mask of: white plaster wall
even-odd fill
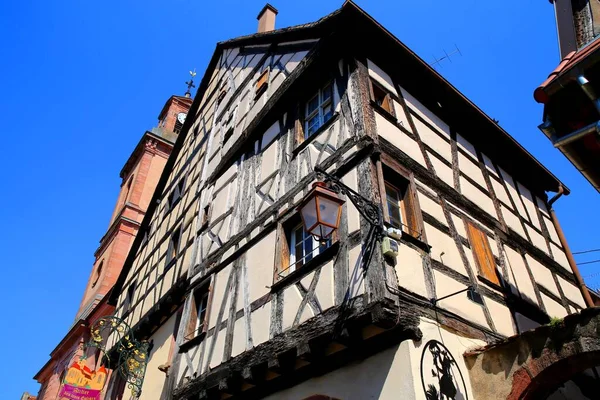
[[[552,272],[550,270],[528,254],[525,255],[527,262],[538,285],[541,285],[557,296],[560,296],[560,293],[552,276]]]
[[[541,295],[543,303],[549,316],[552,317],[564,318],[568,314],[565,308],[559,303],[542,293]]]
[[[400,244],[397,260],[397,263],[395,267],[399,285],[414,293],[427,297],[427,292],[425,282],[424,268],[422,255],[419,251],[415,250],[408,246]]]
[[[522,225],[518,217],[513,212],[508,209],[503,205],[501,205],[501,211],[505,221],[508,226],[509,227],[518,234],[525,239],[527,239]]]
[[[562,289],[565,296],[570,300],[584,308],[586,307],[586,305],[582,294],[578,287],[559,276],[557,276],[560,285]]]
[[[517,182],[517,184],[521,197],[526,208],[529,214],[532,224],[539,229],[541,229],[540,222],[536,210],[537,206],[535,204],[533,200],[533,196],[530,191],[521,184]]]
[[[421,152],[417,142],[412,139],[378,113],[376,111],[375,116],[378,133],[403,152],[423,166],[426,166]]]
[[[353,248],[349,250],[349,271],[350,275],[349,282],[350,297],[355,297],[365,292],[364,281],[364,275],[361,266],[362,254],[360,245]]]
[[[404,109],[397,101],[393,100],[393,103],[395,114],[399,124],[410,132],[412,132],[412,129],[405,111]]]
[[[507,337],[509,337],[517,333],[514,325],[512,316],[509,308],[504,305],[486,297],[485,301],[488,308],[493,319],[494,324],[498,332],[499,333]]]
[[[467,273],[454,240],[448,235],[440,231],[427,223],[424,223],[428,242],[432,245],[431,254],[432,259],[434,259],[459,272],[464,275],[467,275]]]
[[[446,299],[442,300],[437,303],[438,307],[445,309],[484,327],[489,329],[483,310],[482,306],[468,299],[466,293],[450,297]],[[439,272],[434,270],[435,283],[436,287],[436,297],[440,297],[468,288],[465,285]]]
[[[284,301],[283,302],[283,322],[282,327],[284,331],[292,327],[294,320],[299,309],[300,304],[302,300],[302,296],[295,285],[291,285],[286,288],[283,292]],[[303,323],[304,315],[301,319],[300,323]],[[308,309],[310,307],[307,305]]]
[[[223,359],[224,348],[226,333],[226,327],[217,332],[217,337],[213,336],[212,339],[215,343],[210,343],[210,346],[215,346],[209,364],[210,368],[214,368],[222,363]],[[206,351],[208,351],[209,347],[208,342],[207,344]],[[205,357],[207,357],[208,353],[207,354]]]
[[[409,341],[405,341],[400,344],[383,351],[363,360],[352,363],[321,376],[315,377],[290,388],[276,393],[265,398],[265,400],[300,400],[313,395],[319,394],[343,400],[361,400],[392,399],[413,400],[420,399],[415,392],[415,388],[420,381],[420,376],[418,366],[419,359],[411,359],[409,348],[413,344]]]
[[[398,94],[395,88],[392,80],[388,74],[386,73],[374,63],[371,60],[367,59],[367,66],[370,77],[374,79],[392,93],[396,95]]]
[[[532,228],[526,225],[526,228],[529,235],[531,239],[531,243],[536,247],[541,250],[545,253],[549,255],[549,252],[547,244],[545,238],[539,233]]]
[[[490,215],[496,219],[498,219],[498,217],[494,207],[493,202],[490,197],[473,185],[463,177],[461,175],[460,182],[461,193],[470,200],[472,201]]]
[[[426,212],[432,216],[437,220],[447,226],[446,220],[441,205],[440,207],[439,203],[431,199],[422,193],[418,192],[419,205],[420,205],[422,211]]]
[[[523,299],[528,301],[533,304],[538,305],[533,284],[525,266],[522,256],[514,250],[507,246],[503,246],[507,267],[512,278],[510,283],[514,286]]]
[[[251,313],[251,324],[253,344],[255,346],[265,342],[269,339],[270,325],[271,305],[270,301],[263,306],[257,309]]]
[[[467,152],[473,157],[477,160],[477,153],[475,147],[467,140],[459,134],[457,132],[456,139],[458,148],[459,148]]]
[[[428,152],[429,159],[430,159],[436,174],[441,180],[451,187],[454,187],[453,178],[453,173],[451,168],[447,166],[440,160],[436,157],[429,153]]]
[[[324,311],[334,306],[334,283],[333,264],[333,260],[325,264],[321,269],[319,279],[315,291],[316,296],[323,311]],[[304,287],[308,289],[308,285]]]
[[[222,306],[227,310],[227,304],[229,304],[230,293],[226,293],[227,284],[232,267],[230,264],[216,274],[215,280],[213,284],[212,305],[210,309],[209,320],[209,329],[215,326],[215,325],[219,311]],[[225,301],[225,305],[222,305]]]
[[[158,366],[170,363],[169,354],[171,347],[176,318],[176,314],[174,314],[167,320],[161,326],[150,338],[154,344],[148,362],[141,393],[140,400],[160,399],[166,379],[166,374],[158,369]]]
[[[412,95],[402,88],[401,89],[402,95],[409,106],[414,112],[423,118],[436,128],[442,133],[449,137],[450,137],[450,131],[449,126],[445,123],[436,115],[424,106],[415,98]]]
[[[459,166],[460,170],[484,188],[487,188],[485,180],[482,172],[480,167],[468,158],[459,152],[458,155],[459,162]]]
[[[272,285],[273,281],[275,254],[276,240],[276,231],[272,231],[252,247],[246,253],[246,260],[248,268],[248,281],[250,302],[254,301],[265,295],[270,291],[269,287]]]
[[[413,118],[413,121],[418,134],[421,139],[425,144],[429,146],[449,162],[452,162],[451,148],[450,143],[443,139],[439,134],[435,132],[421,121],[417,118]]]
[[[564,251],[552,243],[550,245],[552,252],[554,260],[558,263],[565,269],[570,272],[572,272],[571,268],[566,255]]]

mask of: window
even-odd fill
[[[168,198],[168,206],[167,210],[171,210],[177,203],[181,198],[183,194],[185,187],[185,180],[183,177],[179,182],[173,189],[171,193]]]
[[[312,135],[333,116],[333,86],[331,82],[329,82],[321,89],[306,103],[304,125],[304,139],[306,139]]]
[[[202,214],[201,227],[199,228],[203,229],[208,226],[208,224],[210,220],[211,204],[207,204],[203,209]]]
[[[180,228],[177,228],[172,234],[167,251],[166,262],[166,266],[165,270],[169,269],[174,262],[177,258],[179,251],[181,232]]]
[[[393,115],[394,115],[393,108],[393,102],[390,94],[388,90],[372,79],[371,80],[372,96],[372,100],[380,107],[384,110]]]
[[[96,286],[101,275],[103,267],[103,261],[101,261],[97,268],[96,268],[93,280],[92,287],[92,288]]]
[[[384,220],[388,226],[401,230],[414,237],[420,239],[422,230],[418,207],[415,194],[410,182],[410,173],[399,166],[395,166],[393,169],[385,165],[382,166],[383,180],[381,184],[383,188],[381,195],[384,202]]]
[[[494,256],[491,250],[489,242],[486,233],[469,221],[466,221],[467,232],[472,251],[477,265],[480,276],[486,280],[496,285],[500,286],[500,282],[497,274],[495,260]]]
[[[268,67],[262,73],[257,80],[255,86],[255,96],[258,97],[265,91],[268,85],[269,71]]]
[[[129,310],[131,306],[132,305],[136,287],[136,280],[135,280],[130,283],[130,284],[127,289],[127,291],[125,299],[123,305],[123,310],[122,315],[129,311]]]
[[[179,118],[176,117],[174,127],[173,132],[177,134],[181,132],[183,125],[184,124],[179,121]]]
[[[194,291],[193,304],[184,339],[187,341],[192,339],[206,332],[208,326],[207,321],[208,309],[210,293],[209,287],[207,286]]]
[[[285,241],[284,239],[281,247],[281,255],[279,263],[280,269],[276,277],[276,280],[286,276],[302,267],[309,262],[315,257],[331,246],[332,242],[331,236],[326,242],[320,242],[314,239],[312,235],[308,234],[305,230],[299,216],[293,219],[291,223],[287,224],[290,228],[284,230]]]
[[[224,135],[223,141],[223,145],[224,144],[232,137],[234,132],[234,128],[232,127],[230,127],[226,132]]]
[[[389,220],[390,225],[398,229],[402,229],[402,201],[403,196],[401,194],[400,190],[391,184],[385,181],[386,203],[388,212]]]

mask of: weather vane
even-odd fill
[[[196,87],[195,86],[193,80],[193,79],[196,75],[196,73],[195,68],[193,71],[189,71],[191,78],[189,81],[185,82],[186,86],[187,84],[187,89],[185,93],[185,97],[191,97],[191,89]]]

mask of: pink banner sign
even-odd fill
[[[101,390],[88,389],[79,387],[72,386],[67,384],[64,384],[61,389],[58,399],[61,400],[101,400]]]

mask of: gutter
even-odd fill
[[[553,205],[564,193],[564,188],[560,184],[558,193],[548,202],[550,209],[549,211],[551,216],[552,221],[559,237],[560,242],[565,252],[568,261],[576,280],[578,286],[588,307],[594,307],[595,305],[583,280],[567,242],[554,210]]]

